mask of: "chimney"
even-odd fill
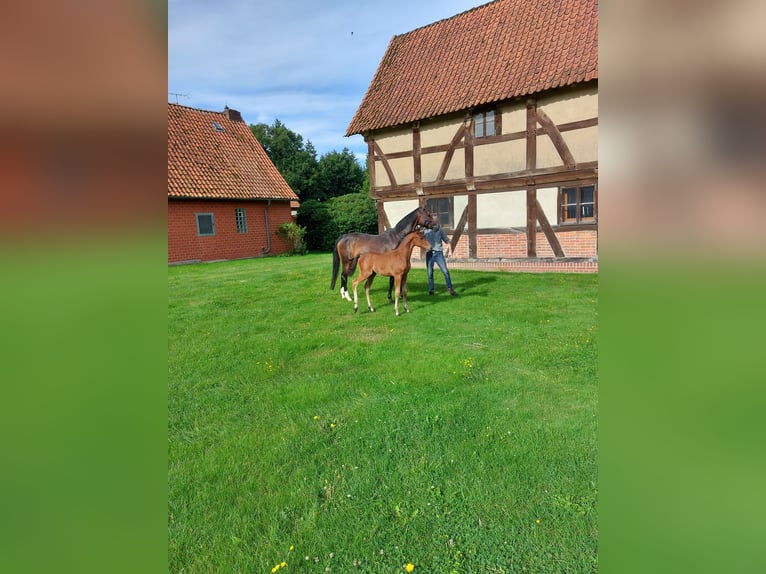
[[[223,112],[230,121],[238,121],[243,122],[243,120],[240,112],[236,110],[232,109],[225,105]]]

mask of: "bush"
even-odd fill
[[[302,255],[306,253],[307,249],[304,240],[306,229],[294,223],[282,223],[276,231],[277,236],[287,241],[291,247],[289,253],[291,254]]]
[[[298,223],[306,228],[306,242],[308,250],[327,252],[332,250],[337,239],[344,234],[351,232],[358,232],[376,234],[378,225],[376,204],[366,193],[352,193],[331,198],[326,201],[308,200],[302,203],[297,216]]]

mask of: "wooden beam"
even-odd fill
[[[376,202],[378,217],[378,233],[381,233],[387,229],[392,228],[384,208],[384,201],[378,201]]]
[[[576,163],[563,137],[557,127],[542,109],[538,108],[536,111],[537,121],[543,128],[551,140],[566,167],[573,167]]]
[[[537,116],[536,111],[537,105],[535,97],[527,99],[526,130],[526,171],[534,171],[536,168],[536,138]],[[536,257],[536,236],[537,206],[536,187],[529,186],[526,191],[526,204],[527,216],[526,220],[527,236],[527,257]]]
[[[464,140],[464,168],[465,180],[468,191],[472,191],[474,174],[474,148],[473,144],[474,140],[475,118],[472,116],[465,131]]]
[[[537,199],[536,212],[537,219],[540,224],[541,228],[547,239],[553,251],[555,256],[561,258],[565,257],[564,252],[556,235],[550,224],[540,203]]]
[[[368,147],[368,170],[370,186],[371,191],[376,189],[375,166],[375,150],[374,141],[371,136],[367,141]]]
[[[413,143],[413,158],[414,182],[417,190],[422,182],[421,163],[421,147],[420,130],[418,125],[414,125],[412,133]]]
[[[598,161],[579,163],[575,168],[568,168],[561,166],[539,169],[530,171],[524,170],[508,173],[474,177],[474,184],[477,194],[524,190],[530,187],[539,188],[572,185],[585,185],[597,182],[597,173]],[[425,197],[433,196],[460,195],[466,192],[466,182],[462,178],[440,182],[422,182],[422,186]],[[371,188],[371,193],[374,198],[399,199],[406,199],[415,197],[415,184],[403,184],[393,188],[389,186],[383,186],[375,189]]]
[[[460,125],[452,139],[446,152],[435,181],[440,182],[444,180],[456,148],[459,142],[464,138],[466,131],[465,123],[463,121]]]
[[[387,158],[380,148],[376,141],[373,140],[374,153],[380,160],[387,174],[392,188],[396,188],[397,186],[396,180],[392,170],[388,162]]]
[[[460,219],[454,230],[453,235],[450,241],[453,250],[455,249],[464,231],[465,226],[467,222],[468,212],[468,206],[465,207],[461,215]]]
[[[537,210],[538,201],[537,200],[535,188],[528,188],[526,192],[527,214],[526,224],[527,236],[527,257],[536,257],[536,225],[538,217]]]
[[[467,220],[469,233],[468,237],[469,239],[468,258],[477,258],[477,194],[474,192],[468,194],[468,202],[466,207],[468,215]]]

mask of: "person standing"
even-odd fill
[[[457,292],[453,288],[449,271],[447,267],[443,251],[443,242],[450,246],[450,241],[439,224],[438,216],[432,216],[435,224],[434,229],[426,229],[425,236],[429,241],[431,247],[426,254],[426,264],[428,281],[429,295],[434,295],[434,263],[436,263],[444,276],[449,293],[453,296],[457,296]]]

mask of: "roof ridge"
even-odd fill
[[[493,0],[484,4],[470,8],[454,15],[429,23],[401,34],[395,35],[394,38],[401,36],[405,36],[432,26],[434,26],[450,20],[456,19],[464,15],[487,7],[493,4],[504,1],[502,0]]]
[[[598,78],[598,0],[495,0],[451,16],[392,37],[375,73],[346,131],[346,136],[403,124],[472,108],[486,103],[503,101],[560,87],[569,86]]]

